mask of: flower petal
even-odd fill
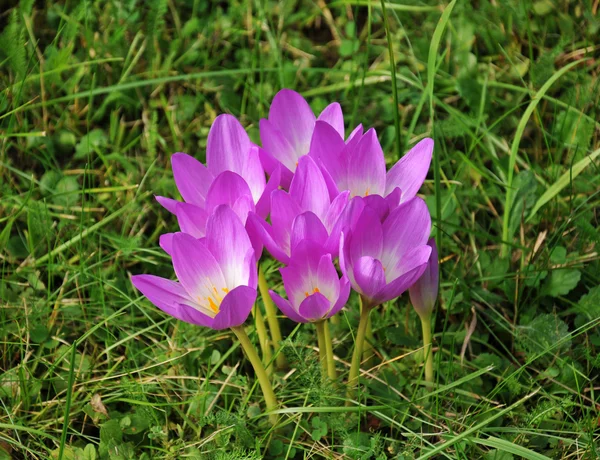
[[[339,103],[333,102],[326,107],[321,113],[318,118],[318,120],[325,122],[332,126],[337,132],[341,138],[344,138],[345,131],[344,124],[343,114],[342,109]]]
[[[227,205],[219,205],[213,212],[208,221],[206,243],[208,249],[212,254],[220,267],[225,280],[225,287],[230,290],[241,285],[247,285],[250,277],[250,270],[256,270],[256,266],[249,267],[246,259],[248,252],[253,250],[248,234],[238,216]]]
[[[328,313],[331,308],[331,302],[322,294],[318,292],[310,295],[303,300],[299,307],[299,314],[310,321],[317,321],[326,318]]]
[[[363,256],[369,256],[376,259],[381,259],[383,246],[384,242],[382,225],[376,212],[368,207],[364,207],[353,229],[349,234],[347,243],[349,247],[348,255],[350,264],[354,264],[357,260]]]
[[[402,274],[383,287],[380,291],[375,294],[375,298],[381,303],[395,298],[399,296],[415,283],[423,273],[427,266],[427,262],[431,253],[431,247],[425,245],[412,250],[401,262],[401,267],[394,269]]]
[[[263,194],[266,184],[265,173],[260,160],[258,147],[254,145],[250,149],[244,166],[240,174],[246,182],[251,192],[254,203],[257,203]]]
[[[207,193],[206,200],[206,209],[210,214],[219,205],[226,205],[233,208],[237,200],[241,197],[246,196],[252,204],[252,208],[254,207],[251,192],[245,180],[237,173],[229,171],[224,171],[215,178]],[[246,216],[239,216],[245,222]]]
[[[206,326],[212,322],[212,318],[187,305],[195,303],[188,295],[186,291],[180,283],[151,275],[136,275],[131,278],[133,285],[156,306],[163,311],[171,316],[189,323]]]
[[[379,260],[369,256],[363,256],[354,263],[353,269],[354,277],[356,282],[355,289],[367,297],[372,299],[386,284],[384,268]]]
[[[210,316],[210,310],[206,299],[213,296],[213,290],[216,289],[220,293],[222,288],[227,287],[220,267],[217,261],[206,246],[190,235],[183,233],[177,233],[173,235],[172,244],[172,255],[173,265],[177,277],[191,298],[197,303],[205,308]]]
[[[343,161],[342,153],[346,146],[343,139],[335,129],[330,125],[322,121],[317,121],[315,127],[311,141],[310,154],[311,157],[321,162],[324,168],[336,184],[337,184],[341,177],[346,174],[346,167]]]
[[[381,258],[382,262],[385,267],[397,265],[393,260],[399,260],[412,249],[426,244],[431,231],[431,218],[426,204],[421,198],[415,197],[393,210],[383,224],[383,254]]]
[[[190,156],[184,153],[177,153],[172,155],[171,161],[175,182],[180,193],[186,202],[203,207],[208,190],[214,177],[202,163]]]
[[[385,195],[389,194],[398,186],[402,191],[402,202],[404,202],[415,196],[416,196],[426,177],[430,166],[434,144],[433,139],[427,138],[419,142],[394,165],[387,174],[386,180]]]
[[[275,160],[281,162],[289,171],[294,172],[299,158],[294,148],[286,138],[274,125],[270,120],[261,119],[259,125],[261,141],[263,148],[263,152],[259,152],[261,154],[261,160],[265,169],[269,174],[271,167],[268,156],[265,156],[265,152]]]
[[[431,249],[431,253],[425,270],[422,275],[409,289],[409,293],[412,305],[420,316],[425,317],[431,314],[436,302],[438,293],[439,276],[438,255],[435,239],[431,238],[427,244]]]
[[[348,188],[353,196],[367,196],[372,194],[383,195],[385,190],[386,178],[386,167],[384,154],[374,129],[370,129],[360,140],[355,147],[350,153],[347,162],[348,177],[347,178]],[[338,188],[342,189],[338,183]]]
[[[211,327],[216,330],[221,330],[242,325],[248,317],[256,300],[257,294],[257,290],[247,286],[241,285],[227,293],[220,305],[219,313],[215,316]]]
[[[274,97],[270,107],[268,119],[283,135],[292,147],[296,153],[296,160],[308,153],[315,122],[315,117],[312,110],[304,98],[296,92],[288,89],[282,89]]]
[[[328,236],[327,231],[318,217],[313,212],[305,212],[295,218],[292,226],[290,238],[290,252],[293,258],[296,246],[303,240],[308,240],[316,242],[324,246]]]
[[[324,218],[330,204],[328,191],[326,182],[319,168],[313,159],[309,156],[305,156],[300,159],[290,186],[290,195],[303,211],[313,211],[320,219]]]
[[[215,176],[225,171],[231,171],[241,174],[243,170],[248,157],[251,146],[250,140],[246,132],[240,123],[234,116],[227,114],[221,114],[214,121],[208,134],[206,156],[208,170]]]
[[[339,280],[340,290],[339,297],[330,311],[328,317],[332,316],[339,312],[346,304],[348,300],[350,294],[351,284],[349,280],[345,275]]]
[[[278,188],[281,182],[281,172],[284,165],[278,164],[273,172],[270,176],[268,181],[264,189],[260,198],[256,204],[256,212],[260,217],[265,218],[267,217],[270,211],[271,201],[271,193]]]
[[[179,202],[177,205],[176,210],[176,214],[181,231],[191,235],[196,238],[204,237],[206,233],[206,226],[208,218],[208,213],[202,208],[192,204]]]
[[[300,323],[304,323],[309,322],[297,313],[292,306],[290,302],[279,295],[275,291],[270,290],[269,292],[273,301],[282,313],[286,316],[293,321]]]
[[[177,203],[181,203],[179,201],[165,197],[161,196],[155,196],[155,198],[160,205],[162,206],[168,211],[173,214],[176,214],[176,209]]]
[[[247,224],[249,231],[249,235],[252,235],[252,240],[256,236],[264,245],[269,253],[277,260],[286,265],[289,261],[289,254],[286,252],[289,251],[289,241],[286,247],[280,246],[280,241],[275,238],[273,228],[262,219],[256,213],[250,213],[248,217]]]
[[[159,240],[159,244],[162,249],[169,255],[172,256],[172,243],[173,237],[176,233],[168,233],[160,235]]]

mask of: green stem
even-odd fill
[[[433,358],[432,345],[431,322],[431,314],[426,317],[420,317],[421,321],[423,337],[423,345],[425,365],[425,378],[426,382],[433,384],[434,379],[433,372]],[[431,385],[430,390],[433,388]]]
[[[277,409],[278,404],[268,375],[257,353],[243,327],[244,326],[237,326],[231,328],[231,329],[237,337],[241,344],[247,357],[250,361],[253,367],[262,390],[266,405],[267,411],[271,412]],[[269,414],[269,420],[272,425],[276,425],[278,418],[277,414]]]
[[[346,406],[351,406],[351,400],[355,398],[355,391],[358,381],[361,361],[368,322],[369,314],[372,308],[373,307],[363,300],[358,329],[352,358],[350,371],[348,379],[348,384]]]
[[[286,369],[287,365],[285,356],[280,349],[282,341],[282,336],[280,326],[276,314],[276,309],[270,296],[267,281],[262,266],[259,266],[258,281],[258,285],[265,308],[267,322],[268,322],[271,335],[275,348],[277,369]]]
[[[319,321],[315,323],[315,325],[317,331],[317,335],[319,351],[320,362],[322,367],[322,379],[325,381],[327,377],[328,373],[327,355],[325,341],[325,334],[324,321]]]
[[[363,348],[363,353],[362,360],[367,367],[371,367],[373,359],[374,353],[372,344],[373,340],[372,323],[371,319],[369,316],[366,328],[365,342]],[[362,304],[362,297],[360,303],[361,312],[363,307]]]
[[[323,320],[324,328],[324,336],[326,352],[327,360],[327,364],[328,374],[329,378],[333,381],[337,380],[337,374],[335,366],[335,362],[333,356],[333,352],[332,339],[329,327],[329,320]]]
[[[269,342],[267,331],[263,315],[257,302],[253,309],[253,313],[255,322],[255,326],[259,340],[260,347],[264,365],[267,366],[267,372],[271,374],[273,367],[268,365],[272,362],[272,353],[271,346]]]

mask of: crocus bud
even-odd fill
[[[438,294],[439,273],[438,256],[437,248],[435,243],[435,239],[431,238],[427,243],[431,248],[431,255],[427,263],[427,267],[418,281],[409,288],[409,293],[412,305],[421,318],[426,318],[430,316],[435,305]]]

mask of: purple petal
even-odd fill
[[[333,262],[331,254],[326,254],[321,256],[318,267],[316,277],[316,283],[321,293],[333,304],[338,298],[340,294],[340,281],[339,276]]]
[[[425,245],[429,237],[431,229],[431,218],[426,204],[421,198],[415,197],[410,200],[402,204],[390,213],[383,225],[383,247],[381,260],[385,267],[397,265],[392,261],[402,259],[402,257],[414,248]]]
[[[402,203],[415,196],[418,192],[426,177],[430,166],[434,144],[433,139],[427,138],[421,141],[416,145],[395,164],[387,174],[385,192],[386,195],[390,193],[398,186],[402,191]]]
[[[284,247],[280,246],[280,241],[275,239],[273,228],[262,219],[256,213],[250,213],[248,217],[247,224],[249,230],[249,234],[253,238],[258,237],[267,250],[275,259],[284,264],[289,263],[289,254],[286,252],[289,251],[289,243]]]
[[[296,322],[300,323],[304,323],[309,322],[297,313],[294,309],[289,301],[285,299],[280,296],[275,292],[271,290],[269,292],[273,301],[282,313],[290,319]]]
[[[375,211],[368,207],[364,207],[354,227],[348,236],[347,244],[349,249],[348,255],[350,264],[355,263],[358,259],[364,256],[369,256],[376,259],[381,259],[384,239],[383,238],[383,230],[378,216]]]
[[[162,249],[169,255],[172,256],[172,243],[173,237],[176,233],[168,233],[160,235],[159,240],[159,244]]]
[[[208,170],[215,176],[225,171],[231,171],[241,174],[247,160],[251,146],[250,140],[246,132],[238,120],[230,114],[222,114],[215,119],[208,134],[206,155]]]
[[[360,124],[356,126],[356,127],[351,133],[348,137],[347,142],[346,140],[346,145],[351,146],[356,143],[362,138],[363,132],[363,128],[362,124]]]
[[[187,203],[177,203],[176,214],[181,231],[191,235],[196,238],[204,237],[206,233],[206,226],[208,218],[207,212],[202,207]]]
[[[289,194],[300,207],[304,211],[312,211],[320,218],[324,218],[330,204],[329,199],[329,194],[325,180],[319,168],[312,158],[308,156],[304,156],[300,160],[292,181]]]
[[[364,204],[363,199],[359,197],[355,197],[346,204],[341,213],[334,222],[333,227],[330,232],[329,238],[326,244],[327,251],[331,253],[334,257],[338,256],[340,236],[342,232],[347,232],[355,226],[364,208]],[[349,190],[342,193],[335,199],[330,208],[331,216],[329,214],[325,221],[329,225],[333,219],[333,215],[337,212],[336,207],[342,204],[339,202],[347,201],[349,196]]]
[[[294,148],[286,138],[274,125],[270,120],[261,119],[259,124],[260,134],[263,150],[261,160],[266,171],[270,172],[271,165],[268,164],[269,156],[283,164],[291,172],[295,171],[296,164],[300,156],[296,152]],[[266,157],[264,152],[269,153]]]
[[[256,266],[249,267],[246,259],[249,252],[254,252],[247,232],[238,216],[226,205],[217,206],[207,222],[207,234],[206,243],[207,247],[214,257],[221,268],[225,281],[225,287],[231,290],[235,287],[248,284],[251,270],[256,270]]]
[[[379,260],[369,256],[363,256],[354,263],[353,272],[356,283],[355,289],[369,298],[372,298],[386,285],[385,272],[381,262]]]
[[[171,156],[171,161],[175,182],[180,193],[186,202],[203,207],[208,189],[213,181],[213,176],[204,165],[192,157],[184,153],[177,153]]]
[[[340,291],[339,296],[333,307],[330,311],[328,317],[332,316],[339,312],[346,304],[348,300],[350,293],[351,284],[349,280],[345,275],[339,280]]]
[[[325,245],[328,237],[327,231],[318,217],[313,212],[306,212],[296,217],[293,223],[290,238],[290,251],[293,257],[295,248],[302,240],[310,240],[318,243],[321,245]]]
[[[246,286],[241,285],[227,293],[219,307],[219,313],[215,316],[211,327],[216,330],[221,330],[242,325],[248,317],[256,300],[257,290]]]
[[[402,197],[402,193],[400,188],[396,187],[392,192],[385,197],[385,200],[388,206],[390,212],[396,208],[397,208],[401,201]],[[387,218],[387,215],[384,217]]]
[[[240,197],[245,196],[253,203],[251,192],[245,180],[237,173],[229,171],[224,171],[215,178],[207,193],[206,200],[206,209],[210,214],[219,205],[228,205],[231,209]],[[242,220],[245,221],[245,215]]]
[[[185,304],[194,303],[181,284],[176,282],[152,275],[136,275],[131,278],[133,285],[156,306],[163,311],[171,316],[189,323],[206,326],[211,323],[212,319],[191,307]]]
[[[386,177],[386,171],[385,158],[380,144],[378,140],[374,129],[370,129],[361,139],[349,156],[347,165],[348,175],[347,180],[348,188],[354,196],[367,196],[372,194],[383,195],[385,191]],[[338,185],[341,191],[343,189]]]
[[[317,121],[315,127],[312,138],[310,150],[310,156],[319,160],[333,181],[337,184],[346,174],[346,166],[343,160],[342,153],[346,147],[343,139],[331,125],[321,121]]]
[[[217,261],[206,246],[190,235],[183,233],[177,233],[173,235],[172,244],[172,255],[173,265],[177,277],[191,298],[208,309],[207,298],[212,297],[215,288],[218,295],[223,288],[227,288],[223,274]]]
[[[258,146],[253,145],[250,150],[243,168],[240,174],[244,179],[250,189],[254,203],[257,203],[263,194],[266,186],[265,172],[262,166],[259,155]]]
[[[302,156],[308,154],[311,139],[315,123],[315,116],[307,102],[301,95],[294,91],[287,89],[281,89],[275,96],[270,107],[268,119],[283,135],[292,147],[296,153],[296,160]]]
[[[378,216],[380,221],[383,222],[388,215],[390,210],[387,201],[380,195],[370,195],[363,198],[365,205],[373,209]]]
[[[425,270],[422,275],[409,289],[410,298],[414,308],[420,316],[427,316],[431,314],[436,303],[438,292],[439,277],[438,256],[435,240],[433,238],[428,241],[428,245],[431,249],[431,253]]]
[[[427,266],[427,262],[431,253],[431,247],[424,245],[414,250],[403,259],[400,267],[395,270],[403,273],[383,287],[375,296],[381,303],[395,298],[399,296],[415,283],[423,273]]]
[[[342,109],[339,103],[335,102],[328,105],[321,113],[318,118],[318,120],[325,122],[332,126],[337,132],[341,138],[344,138],[344,122]]]
[[[299,314],[310,321],[317,321],[325,318],[331,307],[331,302],[322,294],[319,291],[306,297],[299,307]]]
[[[289,254],[290,236],[293,222],[296,217],[304,212],[289,194],[281,190],[274,190],[271,196],[271,219],[273,231],[272,234],[275,240],[282,249]]]
[[[262,218],[266,218],[270,212],[271,198],[271,193],[278,188],[281,182],[281,171],[283,167],[281,164],[278,164],[272,174],[271,174],[267,183],[260,198],[256,204],[256,213]]]
[[[159,204],[165,208],[168,211],[173,214],[176,214],[176,207],[178,203],[181,203],[179,201],[165,197],[161,196],[155,196],[155,198]]]

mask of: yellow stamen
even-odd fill
[[[369,196],[370,188],[371,187],[367,188],[365,192],[365,196]]]
[[[319,293],[320,291],[318,287],[315,287],[313,293]]]
[[[208,297],[209,305],[209,307],[214,311],[212,312],[218,313],[219,311],[219,306],[215,304],[215,303],[212,298],[213,297]]]

